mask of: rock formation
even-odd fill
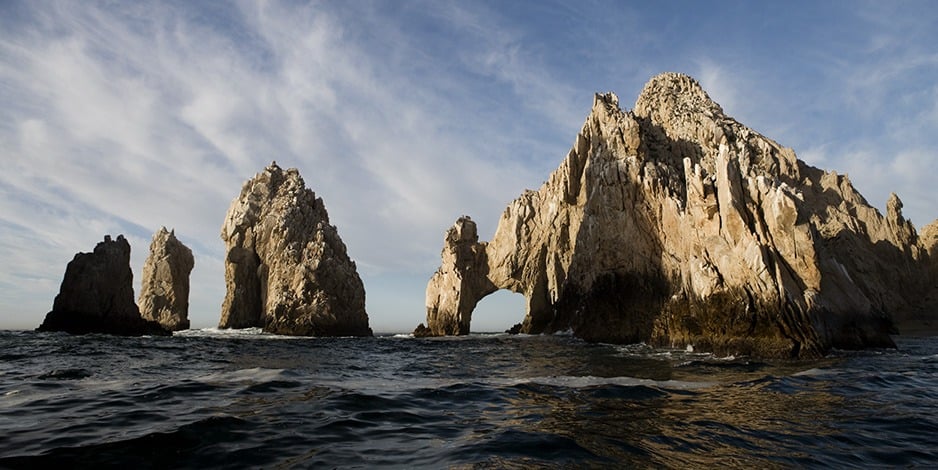
[[[485,244],[479,244],[476,224],[467,216],[462,216],[445,234],[441,268],[434,275],[427,290],[427,304],[452,306],[452,309],[428,308],[427,326],[420,324],[414,332],[415,336],[432,336],[469,334],[471,314],[480,299],[499,289],[488,277],[488,261]]]
[[[932,268],[938,268],[938,220],[936,220],[923,228],[919,237],[920,245],[921,249],[925,251],[929,255]]]
[[[222,228],[221,237],[226,244],[226,273],[227,293],[223,305],[219,328],[261,327],[266,331],[278,334],[313,336],[370,336],[363,284],[358,275],[355,263],[350,260],[335,227],[331,225],[323,201],[307,188],[297,169],[283,170],[273,163],[243,186],[240,196],[233,201]]]
[[[130,266],[130,244],[120,234],[115,241],[106,235],[104,241],[97,244],[93,253],[78,253],[68,265],[58,294],[55,298],[52,311],[48,313],[38,331],[65,331],[73,334],[102,333],[121,335],[169,335],[169,331],[161,327],[159,323],[143,319],[134,301],[133,276]]]
[[[478,243],[474,222],[463,216],[446,234],[441,266],[427,285],[427,325],[418,327],[416,335],[466,334],[476,301],[500,288],[525,294],[528,309],[520,330],[529,334],[570,329],[586,340],[623,343],[644,342],[655,345],[770,357],[814,357],[832,348],[889,347],[893,316],[900,318],[912,311],[928,284],[915,229],[901,214],[902,202],[894,195],[889,199],[885,216],[866,202],[845,176],[816,169],[797,159],[794,152],[738,123],[713,102],[693,78],[669,72],[647,82],[632,111],[621,111],[615,94],[596,94],[591,112],[565,159],[538,191],[526,191],[506,208],[490,243]]]
[[[928,273],[927,279],[931,282],[921,309],[915,315],[911,315],[910,319],[915,321],[920,324],[925,322],[933,328],[938,326],[938,284],[938,220],[936,220],[923,228],[919,237],[920,248],[928,257],[928,263],[927,267]]]
[[[189,293],[189,277],[194,265],[194,259],[191,250],[176,238],[174,232],[163,227],[153,235],[150,247],[150,253],[143,267],[141,291],[139,302],[141,316],[146,319],[156,321],[168,330],[173,331],[188,329],[190,324],[188,317]]]

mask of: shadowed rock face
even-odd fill
[[[621,111],[615,94],[596,94],[592,110],[568,155],[538,191],[526,191],[508,206],[490,243],[478,242],[474,222],[463,216],[446,235],[441,266],[427,285],[427,323],[414,332],[419,335],[468,334],[471,313],[479,299],[500,288],[525,294],[528,309],[520,331],[533,334],[570,329],[587,340],[624,343],[639,342],[682,348],[689,345],[723,354],[746,354],[770,357],[813,357],[832,348],[891,347],[892,316],[902,319],[914,311],[928,285],[925,250],[918,242],[914,227],[901,214],[901,201],[894,195],[888,200],[886,217],[869,205],[844,176],[816,169],[797,159],[794,152],[734,121],[688,76],[670,73],[654,77],[644,88],[632,111]]]
[[[177,239],[173,231],[167,231],[165,226],[154,234],[150,247],[150,253],[143,267],[141,294],[138,301],[142,318],[159,322],[165,328],[172,331],[188,329],[190,325],[188,317],[189,280],[194,264],[194,258],[190,249]]]
[[[231,204],[220,235],[226,246],[226,273],[227,293],[223,305],[219,328],[261,327],[266,331],[278,334],[312,336],[368,336],[372,335],[365,310],[365,292],[354,262],[350,260],[335,227],[329,224],[329,218],[322,200],[309,190],[296,169],[283,170],[274,163],[243,185],[241,193]]]
[[[159,323],[142,319],[134,300],[133,277],[130,265],[130,244],[120,234],[115,241],[107,235],[103,242],[98,243],[92,253],[78,253],[68,265],[58,294],[55,298],[53,307],[39,327],[38,331],[65,331],[73,334],[102,333],[120,335],[169,335],[169,331],[161,327]]]

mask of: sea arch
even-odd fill
[[[520,326],[526,311],[526,302],[523,295],[504,289],[499,289],[480,299],[473,310],[470,327],[473,333],[495,333],[509,331]]]
[[[532,283],[518,279],[516,270],[511,268],[511,263],[505,263],[505,253],[498,253],[496,247],[484,242],[479,242],[476,224],[468,216],[463,216],[448,230],[445,239],[441,265],[428,284],[426,295],[427,324],[419,326],[414,334],[422,336],[469,335],[473,311],[480,300],[502,289],[524,295],[527,309],[519,331],[529,333],[543,332],[551,322],[551,304],[547,283],[543,279]],[[544,256],[534,257],[544,263]]]

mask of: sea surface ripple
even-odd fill
[[[66,465],[70,468],[130,467],[137,468],[477,467],[482,468],[628,467],[683,468],[742,466],[759,468],[909,466],[938,466],[938,336],[897,336],[899,349],[834,354],[822,360],[806,362],[771,362],[654,348],[586,343],[568,336],[472,335],[458,338],[416,339],[403,335],[368,338],[293,338],[268,335],[256,330],[222,331],[212,329],[181,332],[172,337],[125,338],[0,330],[0,468],[34,468]]]

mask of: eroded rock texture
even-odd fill
[[[440,268],[427,286],[427,324],[414,333],[425,335],[467,334],[472,310],[480,298],[500,288],[525,294],[528,309],[520,330],[531,334],[572,329],[575,335],[590,340],[622,343],[643,342],[661,346],[694,347],[719,353],[782,357],[814,357],[832,348],[891,347],[892,317],[901,318],[914,310],[928,284],[923,253],[914,228],[901,214],[902,204],[894,194],[888,202],[885,216],[867,203],[844,176],[814,168],[797,159],[794,152],[738,123],[713,102],[693,78],[668,72],[649,80],[631,112],[621,110],[615,94],[596,94],[591,112],[570,151],[539,191],[526,191],[506,208],[490,243],[478,242],[474,224],[464,217],[447,233]]]
[[[173,331],[188,329],[190,325],[188,317],[189,295],[190,288],[189,284],[190,274],[194,266],[194,258],[190,249],[176,238],[174,232],[162,227],[152,238],[149,255],[143,267],[141,293],[139,299],[139,307],[142,318],[156,321],[168,330]]]
[[[938,326],[938,220],[936,220],[923,228],[919,238],[920,247],[928,256],[928,279],[930,283],[930,287],[921,308],[911,319],[919,322],[923,322],[932,325],[932,327]]]
[[[63,331],[75,334],[100,333],[119,335],[169,335],[169,331],[161,327],[159,323],[143,319],[134,300],[133,285],[133,276],[130,266],[130,245],[121,234],[114,240],[105,235],[104,241],[98,243],[92,253],[78,253],[68,265],[58,294],[55,298],[53,307],[39,327],[38,331]]]
[[[283,170],[273,163],[243,186],[240,196],[233,201],[222,228],[221,237],[226,245],[226,273],[227,293],[223,305],[219,328],[261,327],[266,331],[279,334],[313,336],[371,336],[365,309],[365,292],[354,262],[350,260],[335,227],[329,224],[328,214],[322,200],[309,190],[296,169]]]
[[[499,289],[488,277],[488,261],[485,243],[479,243],[476,224],[467,216],[462,216],[447,232],[444,239],[441,268],[433,275],[427,290],[427,305],[433,305],[437,308],[428,308],[427,326],[421,324],[415,331],[415,336],[435,336],[469,334],[471,314],[480,299]],[[452,308],[439,308],[441,304]]]

